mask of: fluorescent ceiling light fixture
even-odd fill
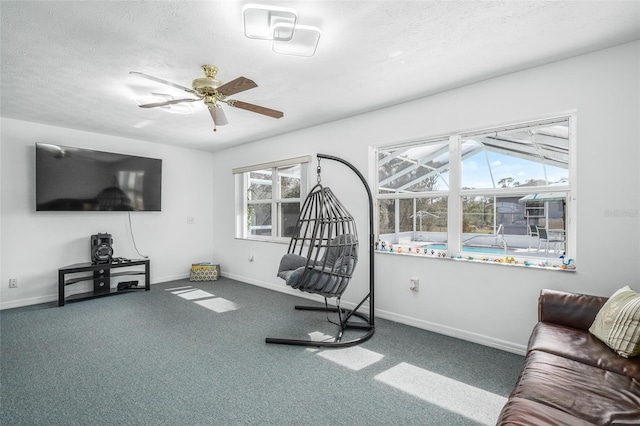
[[[175,99],[174,97],[168,94],[152,93],[151,96],[131,97],[131,100],[135,102],[138,105],[143,105],[152,103],[156,103]],[[170,113],[188,115],[192,115],[192,110],[190,105],[186,104],[180,104],[168,105],[160,107],[160,109]]]
[[[267,40],[288,41],[293,38],[298,16],[296,11],[290,8],[271,6],[267,6],[252,4],[248,4],[243,7],[244,31],[246,37],[254,39]]]
[[[309,57],[314,56],[321,34],[320,29],[316,27],[300,25],[298,25],[294,28],[291,28],[293,35],[290,41],[284,41],[274,40],[272,44],[272,50],[276,53],[290,55]],[[287,30],[283,28],[279,28],[287,25],[283,24],[274,29],[276,32],[283,31],[285,34]]]

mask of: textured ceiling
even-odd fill
[[[335,1],[259,2],[265,4],[293,7],[298,11],[299,24],[319,26],[323,33],[314,57],[297,57],[272,53],[270,42],[249,39],[243,36],[242,8],[246,1],[0,1],[1,61],[0,115],[11,118],[210,151],[217,150],[366,112],[503,74],[623,43],[640,39],[640,1],[487,1]],[[130,75],[131,70],[149,74],[189,87],[193,79],[203,76],[200,65],[213,64],[219,68],[218,78],[225,82],[242,75],[255,81],[258,87],[232,97],[285,112],[280,120],[224,106],[230,124],[212,132],[213,124],[204,104],[196,104],[192,115],[171,114],[159,109],[139,109],[130,98],[156,92],[184,98],[179,90]]]

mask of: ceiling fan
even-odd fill
[[[217,126],[222,126],[228,124],[225,114],[219,103],[224,103],[232,107],[238,108],[276,118],[283,118],[283,112],[237,100],[227,99],[228,96],[257,87],[256,82],[244,77],[239,77],[225,84],[216,78],[218,68],[210,65],[204,65],[200,68],[204,71],[205,77],[194,79],[190,88],[139,72],[130,71],[131,74],[157,82],[182,90],[195,96],[196,98],[175,99],[139,105],[139,107],[144,108],[166,107],[175,104],[203,101],[208,108],[214,123],[214,132]]]

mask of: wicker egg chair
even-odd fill
[[[320,295],[324,297],[325,307],[295,306],[300,310],[318,310],[337,313],[339,319],[337,323],[330,320],[327,313],[328,320],[340,327],[338,334],[332,341],[317,341],[267,338],[266,343],[274,343],[313,346],[349,346],[357,344],[369,338],[373,333],[373,300],[372,293],[366,296],[354,310],[347,310],[340,306],[341,296],[349,284],[358,261],[359,244],[355,222],[353,217],[328,187],[323,187],[320,181],[320,158],[336,158],[318,154],[318,182],[309,193],[304,202],[289,245],[288,252],[281,259],[277,275],[285,281],[287,285],[304,292]],[[342,335],[347,328],[365,329],[369,331],[365,336],[351,341],[342,341]],[[367,299],[370,303],[371,315],[367,316],[357,311]],[[351,316],[356,316],[367,321],[349,322]],[[336,306],[329,306],[328,299],[335,299]],[[336,159],[346,164],[344,160]]]

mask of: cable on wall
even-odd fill
[[[128,212],[128,218],[129,224],[130,234],[133,244],[135,250],[138,255],[143,258],[147,259],[149,257],[146,255],[144,255],[140,253],[138,249],[136,244],[135,239],[133,232],[131,218],[130,212]]]

